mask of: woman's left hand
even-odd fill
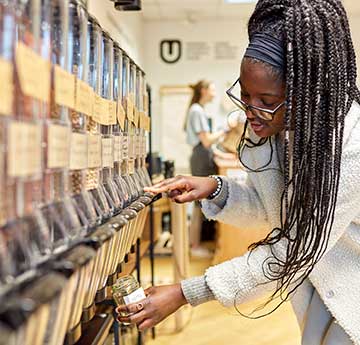
[[[119,315],[117,318],[119,322],[134,324],[138,326],[139,332],[153,327],[187,303],[187,302],[182,292],[180,284],[155,287],[151,287],[145,290],[146,297],[147,298],[137,303],[127,305],[123,305],[116,308],[117,314],[125,313],[130,315],[124,316]]]

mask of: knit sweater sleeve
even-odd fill
[[[224,189],[227,195],[226,197],[223,196],[224,192],[221,193],[221,202],[216,199],[202,201],[202,210],[205,216],[209,219],[213,219],[246,230],[253,230],[268,229],[269,227],[266,214],[265,209],[256,190],[249,177],[244,181],[239,181],[233,178],[223,177],[224,185]]]
[[[287,248],[287,242],[285,238],[270,247],[268,246],[261,246],[257,248],[252,252],[210,268],[206,270],[205,275],[190,287],[193,284],[191,279],[182,283],[183,292],[189,303],[195,305],[215,298],[225,306],[231,306],[235,304],[239,304],[252,299],[274,289],[276,282],[270,281],[265,277],[269,275],[268,266],[263,263],[272,257],[271,250],[275,251],[278,257],[285,257]],[[360,120],[355,131],[353,131],[350,139],[343,151],[341,167],[341,173],[334,219],[327,248],[319,263],[315,266],[314,271],[324,263],[326,262],[326,257],[337,242],[345,233],[350,224],[360,215]],[[219,210],[220,214],[229,216],[232,212],[226,211],[226,205],[223,211]],[[197,289],[201,290],[201,298],[198,298]],[[238,213],[232,216],[238,216]]]

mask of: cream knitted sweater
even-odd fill
[[[327,251],[310,275],[309,279],[334,317],[355,343],[360,345],[360,105],[354,104],[346,118],[344,137],[344,146],[339,190],[334,222]],[[222,209],[213,201],[203,201],[202,208],[207,218],[213,219],[251,231],[260,228],[269,231],[279,225],[280,199],[283,189],[283,178],[279,170],[279,161],[275,152],[270,167],[277,169],[258,173],[249,173],[246,183],[241,183],[229,178],[224,178],[228,189],[226,205]],[[182,290],[188,302],[194,306],[216,298],[223,306],[233,306],[235,302],[239,304],[273,290],[275,283],[267,281],[263,273],[262,264],[270,255],[269,246],[260,246],[249,257],[249,253],[208,269],[203,276],[189,279],[182,282]],[[311,285],[305,282],[296,292],[292,299],[292,304],[300,323],[310,302]],[[261,167],[269,160],[270,150],[268,144],[248,150],[244,158],[251,167]],[[277,253],[285,253],[286,244],[283,240],[276,244]]]

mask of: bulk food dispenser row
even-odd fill
[[[133,252],[142,233],[150,204],[154,197],[143,193],[143,188],[152,184],[145,164],[147,135],[150,129],[150,123],[145,74],[88,12],[83,2],[78,0],[0,0],[0,261],[0,344],[13,345],[51,345],[74,344],[81,338],[83,326],[94,318],[97,304],[111,298],[110,288],[115,282],[129,253]]]

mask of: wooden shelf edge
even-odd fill
[[[76,344],[77,345],[93,345],[104,344],[112,326],[113,322],[113,317],[111,313],[105,314],[95,315],[93,319],[89,322],[87,324],[83,325],[82,336]]]

